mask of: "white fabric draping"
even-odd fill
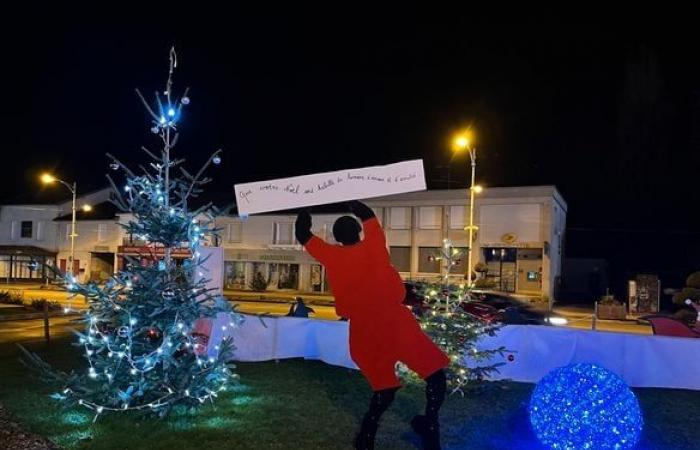
[[[497,348],[502,346],[511,351],[512,358],[496,356],[493,361],[505,363],[492,379],[508,379],[525,382],[537,382],[552,369],[576,362],[596,363],[618,374],[631,386],[691,389],[700,390],[700,339],[681,338],[579,330],[557,327],[512,325],[503,327],[496,336],[483,338],[479,343],[480,348]],[[229,323],[228,315],[221,315],[215,322],[209,345],[210,355],[215,353],[214,347],[224,335],[233,336],[235,348],[234,359],[241,361],[260,361],[299,357],[320,360],[330,364],[350,368],[356,368],[348,352],[348,322],[286,317],[265,318],[260,321],[256,316],[247,316],[243,326],[218,332]]]

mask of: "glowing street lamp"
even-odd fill
[[[70,234],[71,242],[69,261],[70,272],[74,275],[74,266],[73,268],[75,239],[77,237],[76,230],[76,208],[77,186],[76,181],[70,184],[48,173],[45,173],[41,175],[40,179],[43,184],[51,184],[58,182],[64,185],[72,193],[72,209],[71,232]],[[89,212],[93,208],[87,204],[82,206],[82,211]]]
[[[468,257],[467,268],[468,286],[472,287],[472,252],[474,233],[478,228],[474,223],[474,195],[483,192],[483,188],[475,183],[476,153],[476,148],[472,146],[473,140],[473,132],[469,129],[456,134],[453,138],[452,143],[453,152],[458,153],[467,150],[469,153],[471,164],[471,181],[469,189],[469,224],[466,228],[468,231]]]

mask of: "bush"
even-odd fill
[[[475,288],[482,289],[492,289],[496,287],[496,283],[494,280],[485,278],[483,279],[479,279],[475,281]]]
[[[260,272],[256,272],[252,280],[249,284],[249,288],[254,291],[261,292],[266,290],[268,286],[269,282]]]
[[[478,273],[484,273],[488,272],[488,267],[485,263],[481,262],[479,262],[474,266],[473,270]]]
[[[8,291],[0,291],[0,303],[5,304],[20,305],[24,304],[22,296],[18,294],[12,293]]]
[[[42,311],[44,307],[44,304],[48,302],[48,309],[53,311],[54,310],[58,310],[62,308],[59,302],[53,301],[49,301],[45,299],[34,299],[30,302],[29,306],[35,310]]]
[[[695,272],[688,276],[686,280],[686,286],[692,288],[700,290],[700,271],[696,272]]]
[[[672,298],[673,303],[679,305],[684,305],[687,298],[696,302],[700,302],[700,288],[686,287],[681,290],[681,291],[674,294]],[[690,276],[688,280],[690,281]]]

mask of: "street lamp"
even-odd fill
[[[469,189],[469,224],[466,228],[468,231],[468,257],[467,268],[468,286],[472,287],[472,252],[474,233],[478,228],[474,223],[474,200],[475,194],[481,193],[484,189],[480,186],[475,184],[476,152],[476,148],[471,146],[473,139],[473,134],[471,130],[465,130],[455,135],[452,142],[453,151],[456,153],[467,150],[469,153],[471,164],[471,181]]]
[[[71,241],[69,264],[71,274],[75,275],[73,266],[75,239],[77,237],[76,230],[76,208],[77,186],[76,181],[70,184],[48,173],[43,173],[40,178],[43,184],[51,184],[58,182],[64,185],[72,193],[72,210],[71,231],[70,235]],[[86,204],[82,206],[83,211],[88,212],[92,210],[91,206]]]

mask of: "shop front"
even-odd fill
[[[260,279],[266,283],[266,290],[300,291],[311,292],[325,292],[325,269],[305,252],[298,250],[250,250],[226,249],[225,254],[224,287],[229,290],[261,290]]]
[[[7,281],[45,281],[55,278],[56,253],[40,248],[32,246],[0,246],[0,279]]]
[[[542,294],[543,249],[511,246],[494,246],[490,245],[482,248],[484,260],[488,269],[485,275],[493,289],[505,292],[524,294],[538,295]]]
[[[165,257],[165,251],[164,247],[151,245],[126,245],[117,247],[117,270],[120,271],[124,270],[129,260],[137,261],[143,266],[151,265]],[[176,262],[180,262],[191,257],[191,253],[189,248],[173,248],[171,251],[171,256]]]

